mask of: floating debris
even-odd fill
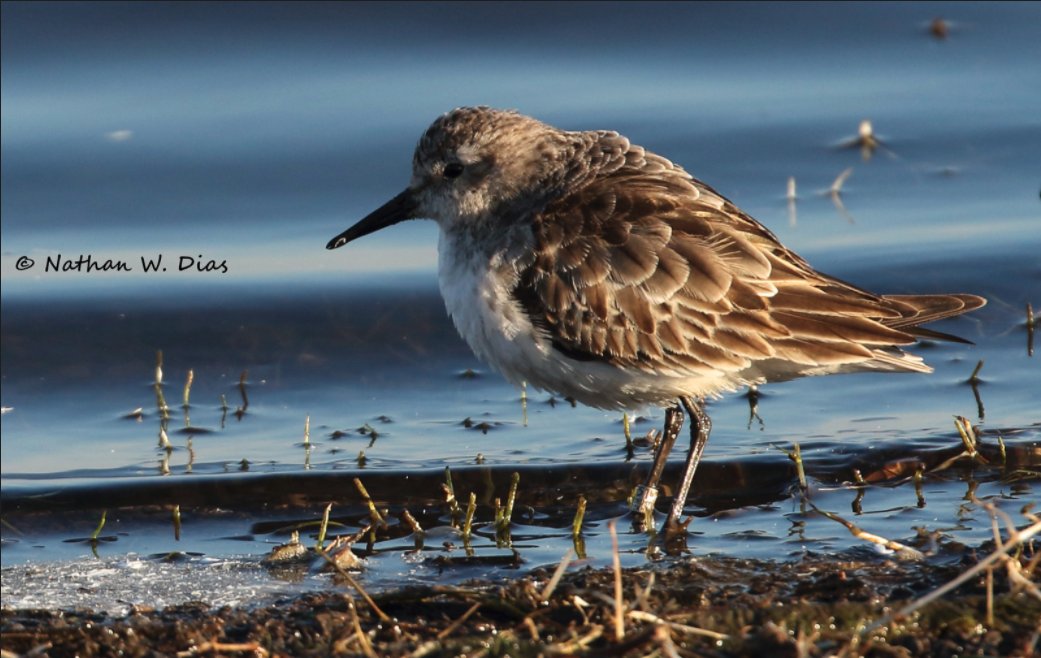
[[[982,381],[979,377],[979,374],[984,364],[984,360],[979,360],[972,373],[966,382],[967,383],[975,385],[980,383]]]
[[[405,508],[401,513],[400,518],[405,525],[415,534],[421,536],[425,534],[423,529],[413,515]]]
[[[858,145],[863,149],[865,148],[873,151],[879,144],[879,140],[875,135],[872,122],[867,119],[863,119],[858,127]]]
[[[1035,315],[1031,303],[1027,301],[1026,308],[1026,313],[1027,317],[1026,321],[1027,337],[1027,353],[1028,357],[1032,357],[1034,352],[1034,336],[1036,320],[1035,319]]]
[[[936,17],[931,22],[929,26],[929,31],[933,37],[939,40],[945,40],[949,35],[950,23],[941,17]]]
[[[332,507],[332,503],[328,503],[324,509],[323,516],[320,526],[315,548],[318,551],[320,551],[326,536]]]
[[[354,553],[351,547],[359,538],[358,534],[349,536],[340,536],[331,541],[326,549],[322,553],[329,562],[327,568],[346,570],[350,569],[357,570],[361,568],[364,564],[363,560]]]
[[[363,502],[365,502],[368,508],[370,517],[372,519],[374,526],[385,529],[388,525],[384,517],[376,507],[373,500],[359,478],[354,478],[353,481],[355,485],[362,497]]]
[[[462,534],[464,538],[464,541],[468,541],[471,536],[472,530],[472,523],[476,508],[476,493],[470,492],[469,499],[462,529]]]
[[[925,470],[924,465],[919,465],[919,467],[915,470],[913,478],[917,502],[916,505],[920,509],[925,507],[926,501],[925,501],[923,485],[924,479],[924,474]]]
[[[846,181],[853,173],[853,167],[849,167],[840,173],[833,182],[828,191],[829,195],[836,196],[841,195],[842,189]]]
[[[797,214],[796,203],[797,199],[796,188],[796,180],[794,176],[788,177],[787,186],[787,191],[786,196],[789,219],[789,225],[794,228],[797,224]]]
[[[961,438],[966,449],[965,454],[972,459],[985,463],[989,462],[978,450],[977,446],[979,437],[979,433],[977,428],[973,426],[967,418],[960,416],[955,416],[955,426]]]
[[[511,482],[506,505],[502,512],[501,516],[497,515],[497,529],[501,531],[508,529],[511,523],[516,497],[520,479],[520,473],[514,472],[511,477]]]
[[[180,540],[181,526],[181,518],[180,505],[174,505],[172,512],[172,517],[174,529],[175,542]]]
[[[819,194],[829,197],[836,209],[845,220],[851,224],[855,223],[852,216],[845,207],[842,197],[842,189],[846,181],[853,174],[853,168],[849,167],[841,172],[836,178],[828,189],[821,192]]]
[[[298,531],[293,531],[288,542],[274,547],[261,563],[270,565],[275,564],[283,565],[289,563],[296,563],[309,561],[310,557],[310,552],[300,541]]]
[[[577,509],[572,524],[572,534],[574,539],[580,536],[582,532],[583,522],[587,504],[586,496],[579,494]]]
[[[90,543],[97,543],[99,540],[100,534],[106,523],[107,515],[107,509],[103,510],[101,518],[97,526],[93,532],[90,537]]]
[[[241,373],[239,378],[238,387],[242,400],[242,405],[236,410],[235,414],[238,419],[241,420],[249,406],[249,402],[247,392],[247,384],[248,370],[244,369]]]
[[[453,527],[460,510],[458,501],[455,494],[450,467],[446,465],[444,472],[445,474],[445,483],[441,485],[445,498],[445,502],[449,509],[453,522]]]
[[[159,432],[158,439],[158,443],[159,447],[163,449],[168,451],[172,451],[173,447],[168,437],[165,427],[161,426]]]
[[[623,412],[622,422],[623,426],[623,433],[625,440],[625,447],[627,455],[627,459],[632,459],[635,453],[631,432],[630,421],[628,414]]]
[[[858,526],[846,520],[833,512],[822,510],[812,503],[809,503],[811,507],[820,514],[846,527],[854,537],[864,540],[911,558],[916,559],[921,559],[925,556],[918,550],[900,543],[863,530]]]
[[[183,400],[182,407],[187,410],[191,404],[189,404],[191,387],[194,379],[194,373],[193,369],[189,369],[187,372],[185,385],[183,391]]]
[[[843,149],[859,149],[861,153],[861,159],[865,162],[869,161],[877,149],[885,152],[891,157],[895,157],[894,153],[886,147],[884,141],[875,131],[873,123],[870,119],[862,119],[858,125],[856,134],[838,141],[837,147]]]
[[[979,373],[985,363],[981,358],[966,383],[970,385],[973,392],[976,403],[977,403],[978,417],[981,422],[985,419],[985,409],[979,389],[979,385],[984,382],[979,377]]]

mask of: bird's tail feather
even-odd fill
[[[920,328],[920,325],[959,315],[980,308],[986,304],[986,300],[979,296],[968,294],[943,294],[941,295],[886,295],[882,297],[895,310],[901,313],[899,318],[883,320],[883,323],[891,328],[904,330],[911,335],[965,343],[970,342],[958,337],[936,331]]]

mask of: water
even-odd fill
[[[324,576],[280,577],[258,567],[259,557],[287,537],[282,526],[319,519],[327,501],[354,531],[367,516],[351,481],[357,476],[394,514],[407,507],[431,533],[419,553],[401,525],[374,546],[364,578],[373,587],[482,575],[498,577],[557,561],[571,545],[570,524],[578,492],[591,498],[587,551],[592,564],[609,560],[606,521],[624,515],[624,498],[650,459],[645,446],[627,463],[620,417],[516,389],[482,366],[453,332],[435,287],[436,229],[430,222],[408,222],[331,253],[324,242],[405,186],[414,141],[437,114],[462,104],[514,107],[564,128],[614,128],[710,182],[824,271],[881,292],[975,292],[989,298],[983,311],[935,326],[977,343],[923,345],[918,351],[937,369],[933,375],[858,375],[797,381],[763,388],[756,419],[740,394],[712,403],[714,430],[688,511],[702,517],[692,527],[690,552],[775,557],[866,548],[839,525],[801,509],[791,489],[795,474],[781,449],[799,441],[822,508],[842,512],[875,532],[908,539],[919,525],[973,546],[990,536],[988,515],[963,501],[968,489],[1014,512],[1037,497],[1036,481],[1012,474],[1039,470],[1038,356],[1027,356],[1026,303],[1041,307],[1039,179],[1041,143],[1041,8],[1037,5],[483,5],[307,4],[137,5],[4,3],[2,30],[2,405],[3,591],[5,605],[87,605],[112,608],[145,596],[130,577],[114,591],[59,586],[103,569],[156,575],[164,602],[187,600],[216,569],[240,585],[223,600],[250,601],[272,590],[327,586]],[[850,508],[858,493],[840,483],[906,458],[934,466],[959,445],[953,414],[979,422],[992,449],[1000,431],[1013,463],[928,474],[921,508],[907,473],[871,487],[859,515]],[[480,489],[478,561],[447,570],[435,556],[460,553],[439,498],[444,465],[457,473],[459,493]],[[513,543],[522,564],[513,566],[488,530],[492,506],[518,468],[523,474]],[[157,349],[162,351],[171,453],[161,449],[154,385]],[[132,272],[46,271],[60,257],[125,261]],[[885,144],[869,156],[841,144],[868,118]],[[646,535],[628,531],[621,538],[627,564],[647,562]],[[105,508],[110,510],[98,562],[86,542]],[[637,437],[662,423],[659,409],[635,410]],[[927,26],[936,15],[952,21],[948,39],[933,38]],[[839,207],[825,191],[850,166]],[[187,370],[195,372],[188,413],[180,407]],[[784,196],[789,176],[799,185],[794,215]],[[986,361],[976,390],[964,383],[980,359]],[[182,506],[183,530],[173,537],[172,506]],[[141,261],[160,257],[167,271],[144,272]],[[157,558],[173,550],[190,556],[173,564]],[[54,577],[54,591],[39,585],[40,569]]]

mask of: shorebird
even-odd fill
[[[330,250],[407,219],[430,218],[439,224],[439,285],[448,311],[458,331],[477,355],[517,385],[523,382],[600,409],[630,409],[653,404],[665,408],[665,426],[646,484],[638,489],[633,507],[652,511],[665,461],[682,428],[684,408],[691,419],[689,454],[666,521],[666,528],[676,528],[711,427],[704,400],[738,388],[806,376],[863,371],[932,372],[921,359],[900,349],[922,337],[968,342],[919,326],[984,306],[985,299],[971,294],[879,295],[819,272],[781,243],[768,229],[683,168],[611,131],[564,131],[517,112],[466,106],[439,116],[420,138],[414,153],[411,179],[406,189],[327,243]]]

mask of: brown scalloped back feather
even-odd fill
[[[930,371],[920,360],[897,349],[924,337],[968,342],[918,326],[980,308],[986,300],[974,295],[877,295],[819,272],[777,240],[770,231],[713,190],[664,158],[651,154],[614,133],[600,131],[588,147],[600,157],[598,170],[576,189],[554,198],[532,216],[535,251],[522,269],[513,294],[535,324],[562,354],[580,361],[602,361],[618,367],[681,376],[697,376],[724,373],[762,382],[801,375],[867,369]]]

